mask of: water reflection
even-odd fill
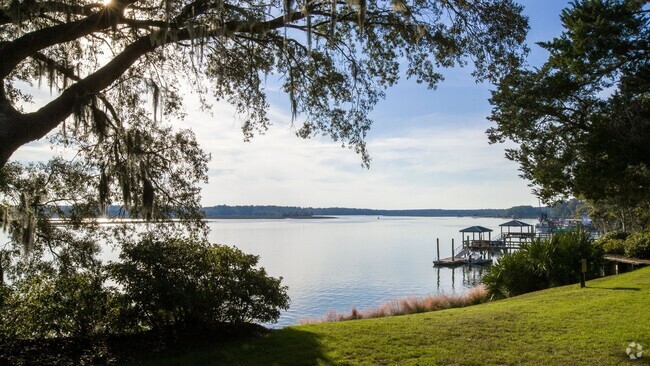
[[[436,275],[436,285],[433,293],[445,293],[447,289],[448,284],[452,291],[452,293],[456,293],[456,288],[467,289],[475,287],[480,284],[483,274],[488,272],[488,266],[466,265],[454,267],[448,267],[434,266],[433,269]],[[441,283],[441,278],[450,278],[450,284]],[[459,282],[457,284],[457,278]]]
[[[478,284],[487,269],[479,266],[462,266],[454,268],[434,267],[432,261],[437,257],[436,238],[440,240],[440,257],[451,256],[451,240],[460,238],[459,230],[471,225],[479,225],[495,228],[504,220],[491,218],[426,217],[422,218],[386,217],[361,217],[355,216],[329,219],[277,220],[222,220],[210,222],[212,242],[234,245],[246,252],[260,256],[260,263],[270,275],[283,278],[283,283],[289,286],[289,294],[292,300],[291,308],[283,314],[277,326],[296,324],[303,319],[321,318],[330,310],[347,314],[353,307],[362,310],[377,307],[386,302],[409,297],[421,297],[438,294],[462,294]]]

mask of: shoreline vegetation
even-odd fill
[[[528,218],[539,218],[541,212],[549,214],[551,209],[547,207],[517,206],[505,209],[373,209],[336,207],[322,208],[266,205],[268,206],[255,205],[239,206],[218,205],[203,208],[206,219],[232,217],[245,218],[315,218],[337,216],[397,216],[420,217],[493,217]]]
[[[304,325],[336,322],[365,319],[381,318],[445,310],[455,308],[460,308],[480,304],[490,301],[488,291],[484,285],[478,285],[462,295],[457,295],[439,294],[422,297],[410,297],[389,301],[379,306],[357,311],[357,308],[352,308],[349,314],[333,311],[329,312],[320,318],[311,318],[300,320],[299,324]]]

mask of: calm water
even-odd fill
[[[495,234],[499,232],[499,225],[509,220],[491,218],[451,217],[420,218],[408,217],[342,216],[329,219],[237,220],[215,220],[208,222],[211,229],[210,241],[235,246],[246,252],[260,256],[260,264],[270,275],[283,278],[283,284],[288,286],[291,299],[291,309],[283,313],[275,327],[297,324],[301,319],[320,318],[331,310],[347,313],[354,307],[361,310],[378,306],[388,301],[400,298],[441,293],[452,294],[462,293],[475,286],[480,280],[482,269],[458,267],[454,269],[433,267],[432,262],[436,256],[436,238],[440,239],[440,256],[450,257],[452,237],[457,247],[461,239],[459,230],[470,226],[479,225],[493,229]]]

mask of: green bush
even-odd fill
[[[152,328],[175,327],[191,327],[217,325],[221,323],[274,322],[280,315],[280,310],[288,308],[289,300],[286,287],[281,285],[281,280],[268,276],[263,268],[257,268],[258,256],[245,254],[236,248],[177,238],[164,240],[146,238],[138,242],[125,244],[120,255],[121,262],[111,264],[109,270],[113,279],[122,286],[126,296],[132,305],[132,309],[146,327]]]
[[[629,257],[642,258],[646,258],[650,259],[650,231],[647,230],[643,231],[634,233],[627,237],[625,241],[624,247],[625,251],[625,255]]]
[[[0,314],[0,331],[2,337],[14,339],[39,339],[57,337],[86,337],[106,333],[111,325],[110,308],[115,293],[109,288],[103,287],[104,277],[98,274],[87,272],[79,273],[73,272],[68,274],[64,272],[48,276],[44,273],[27,277],[10,286],[5,286],[2,307]]]
[[[625,254],[625,241],[629,234],[629,233],[622,231],[610,231],[602,236],[596,240],[595,244],[600,245],[603,249],[605,253],[610,254],[621,255]]]
[[[539,240],[527,244],[523,244],[519,250],[512,254],[503,255],[496,264],[492,266],[482,280],[493,298],[509,297],[546,288],[574,283],[579,281],[580,275],[580,261],[585,258],[589,264],[587,276],[592,277],[597,277],[601,268],[603,259],[602,247],[594,244],[588,232],[580,230],[555,234],[551,239]]]

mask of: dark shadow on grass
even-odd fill
[[[315,365],[319,363],[328,364],[332,363],[325,353],[322,347],[320,336],[311,332],[292,328],[286,328],[279,330],[275,330],[266,335],[239,342],[235,345],[222,347],[223,363],[214,363],[217,364],[256,365]]]
[[[330,360],[323,351],[318,335],[310,332],[289,328],[279,330],[268,331],[255,335],[228,340],[223,340],[175,350],[169,350],[163,353],[152,355],[144,355],[128,365],[154,365],[158,366],[175,365],[209,366],[216,365],[302,365],[332,364]]]
[[[156,332],[99,338],[70,338],[23,340],[0,340],[0,366],[9,365],[69,366],[82,364],[103,365],[190,365],[194,366],[211,365],[315,365],[319,363],[332,364],[323,352],[319,335],[310,332],[289,328],[278,330],[270,330],[257,325],[228,326],[224,325],[214,329],[205,328],[179,331],[170,329],[163,332]]]
[[[626,291],[639,291],[642,289],[635,287],[605,287],[591,286],[587,286],[587,288],[602,289],[607,290]]]

